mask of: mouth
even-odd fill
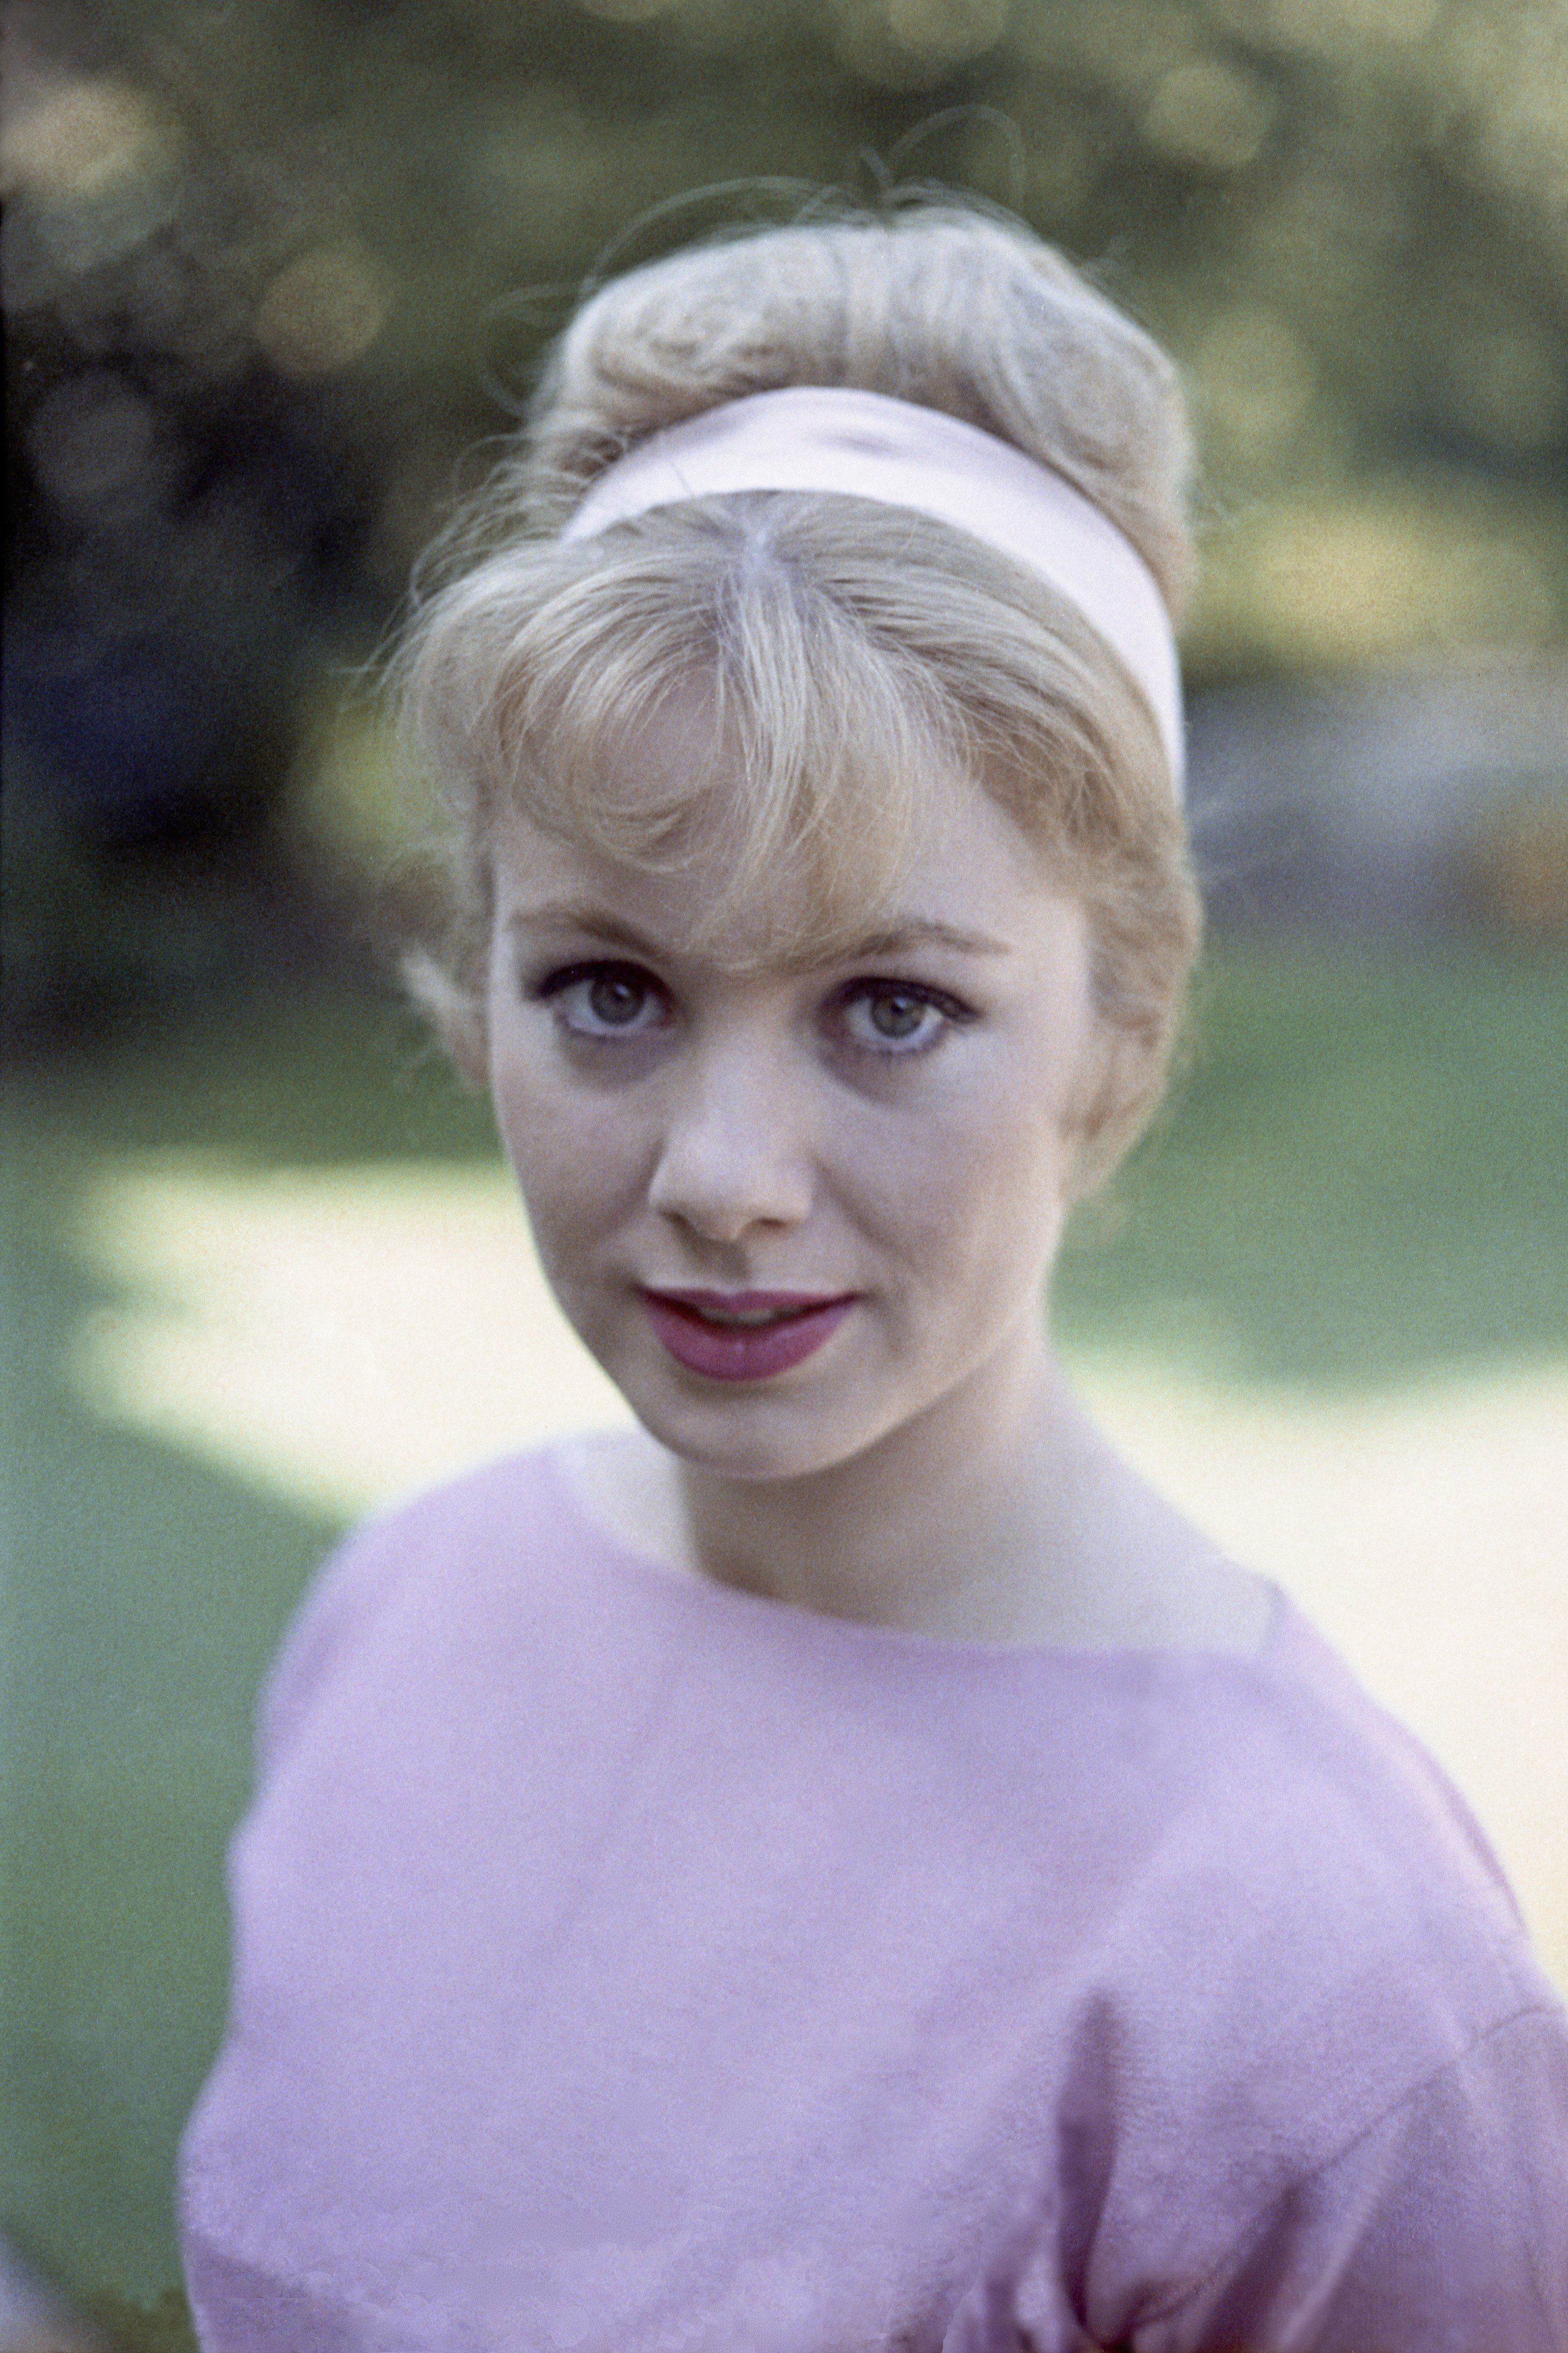
[[[826,1343],[857,1303],[856,1295],[668,1288],[643,1292],[653,1331],[671,1356],[684,1367],[710,1378],[736,1381],[766,1379],[800,1363]]]

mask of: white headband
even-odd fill
[[[696,498],[763,490],[845,494],[912,510],[967,532],[1038,575],[1073,603],[1120,659],[1152,708],[1168,756],[1174,792],[1182,797],[1184,736],[1179,669],[1171,623],[1154,578],[1125,534],[1061,476],[989,433],[941,411],[859,389],[802,386],[756,394],[700,414],[640,443],[596,479],[562,532],[565,542],[589,537],[650,510]]]

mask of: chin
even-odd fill
[[[667,1384],[627,1385],[623,1392],[647,1433],[695,1470],[755,1485],[818,1477],[868,1454],[911,1418],[908,1412],[857,1413],[843,1395],[808,1398],[784,1388],[755,1388],[739,1396],[671,1396]]]
[[[879,1426],[860,1430],[843,1407],[757,1388],[742,1394],[689,1395],[671,1398],[666,1384],[629,1382],[621,1386],[632,1409],[649,1435],[685,1463],[712,1475],[758,1484],[804,1479],[834,1470],[868,1451],[886,1431]]]
[[[718,1430],[700,1426],[708,1416],[643,1413],[634,1405],[644,1426],[657,1440],[684,1463],[712,1475],[751,1484],[765,1484],[797,1480],[832,1470],[863,1450],[857,1445],[824,1440],[815,1444],[804,1434],[774,1434],[753,1430]]]

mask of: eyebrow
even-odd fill
[[[1009,955],[1009,944],[987,934],[959,927],[933,918],[912,917],[852,943],[834,962],[875,960],[922,946],[943,946],[959,953],[986,955]],[[513,933],[537,928],[577,931],[652,959],[668,952],[620,917],[587,902],[558,901],[514,911],[506,927]]]
[[[627,948],[650,958],[659,954],[658,946],[623,920],[587,902],[559,901],[517,910],[508,919],[506,929],[514,934],[535,928],[582,932],[605,942]]]
[[[935,919],[912,917],[884,931],[868,935],[851,949],[852,957],[878,957],[919,945],[943,945],[962,953],[1001,956],[1011,952],[1006,943],[984,934],[958,927]]]

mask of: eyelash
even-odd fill
[[[601,959],[578,963],[550,973],[530,992],[537,1001],[555,1003],[561,1026],[575,1038],[592,1042],[616,1042],[618,1038],[643,1036],[664,1023],[609,1024],[601,1029],[578,1028],[570,1021],[559,1001],[570,991],[605,981],[622,981],[640,992],[644,999],[668,1000],[667,994],[652,976],[636,965],[622,961]]]
[[[858,1050],[879,1059],[907,1059],[929,1053],[942,1043],[950,1030],[975,1018],[973,1009],[946,992],[918,982],[876,978],[858,979],[837,992],[834,1003],[845,1014],[855,1004],[868,1006],[879,999],[900,998],[929,1008],[942,1018],[930,1036],[905,1043],[888,1039],[878,1044],[854,1038],[849,1041]]]
[[[933,1051],[949,1031],[976,1018],[974,1009],[949,993],[920,982],[866,976],[848,983],[836,992],[831,1003],[835,1012],[847,1016],[851,1007],[895,997],[930,1008],[942,1018],[931,1035],[904,1044],[890,1039],[879,1043],[850,1036],[847,1040],[853,1050],[879,1060],[910,1059]],[[574,1039],[597,1045],[640,1038],[666,1026],[666,1019],[587,1028],[573,1023],[560,1002],[571,990],[605,981],[620,981],[641,992],[645,1005],[650,997],[668,1007],[668,996],[655,976],[633,963],[605,959],[581,962],[550,972],[529,991],[536,1002],[555,1004],[560,1025]]]

